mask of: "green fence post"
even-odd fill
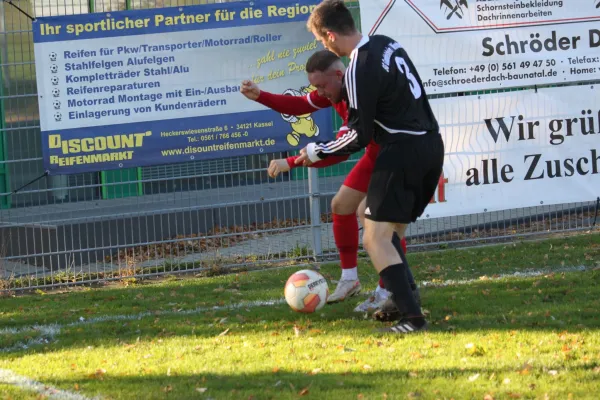
[[[102,199],[111,199],[135,196],[141,196],[143,193],[143,187],[141,182],[142,176],[142,170],[139,166],[133,168],[103,171],[100,172],[100,180],[102,185],[101,190]],[[89,0],[89,6],[90,12],[95,12],[95,0]],[[126,0],[125,5],[127,10],[131,9],[131,0]],[[113,185],[119,182],[132,182],[121,185]],[[133,182],[137,180],[137,184]]]

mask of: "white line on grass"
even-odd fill
[[[29,348],[32,345],[52,342],[55,336],[59,334],[62,328],[93,324],[103,322],[135,320],[150,316],[173,315],[186,315],[197,314],[209,311],[217,311],[278,305],[285,304],[285,299],[274,299],[265,301],[243,302],[224,306],[200,307],[194,309],[175,311],[170,310],[146,312],[135,314],[108,315],[86,319],[82,317],[77,321],[66,324],[37,325],[20,328],[6,328],[0,329],[0,335],[39,332],[41,337],[24,342],[20,342],[10,347],[0,348],[0,352],[10,352]],[[590,269],[584,266],[575,266],[571,267],[564,267],[552,269],[534,270],[529,270],[507,274],[496,275],[487,277],[487,281],[501,280],[508,278],[525,278],[546,275],[551,273],[574,272],[582,272]],[[481,277],[472,279],[454,280],[448,280],[440,282],[423,281],[419,284],[424,287],[438,287],[468,285],[474,283],[483,281]]]
[[[29,346],[37,344],[48,343],[53,340],[55,336],[59,334],[62,328],[88,325],[103,322],[119,321],[138,320],[145,317],[171,315],[186,315],[197,314],[209,311],[213,311],[232,310],[244,308],[251,308],[277,305],[285,303],[285,299],[275,299],[275,300],[244,302],[224,306],[202,307],[198,307],[193,309],[176,311],[166,310],[151,311],[127,315],[123,314],[102,316],[86,319],[82,317],[77,321],[66,324],[35,325],[21,328],[6,328],[0,329],[0,335],[30,333],[39,333],[41,336],[35,339],[31,339],[25,343],[21,342],[10,347],[0,348],[0,352],[8,352],[30,348]]]
[[[496,280],[502,280],[508,278],[527,278],[545,275],[552,273],[573,272],[583,272],[590,269],[584,266],[574,266],[572,267],[564,267],[552,269],[536,270],[528,270],[516,272],[509,274],[502,274],[476,278],[472,279],[454,280],[448,280],[440,282],[435,282],[425,281],[421,282],[421,285],[427,287],[438,287],[468,285],[477,282]]]
[[[33,391],[43,395],[50,399],[65,400],[93,400],[90,398],[73,392],[57,389],[48,385],[17,374],[10,370],[0,369],[0,383],[14,386],[29,391]],[[100,399],[100,397],[95,397],[92,399]]]

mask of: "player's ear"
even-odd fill
[[[331,31],[327,31],[326,35],[329,42],[335,42],[336,38],[337,40],[337,35],[333,32]]]

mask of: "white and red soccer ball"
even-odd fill
[[[312,313],[321,309],[326,303],[329,292],[327,281],[320,273],[312,270],[300,270],[291,275],[285,284],[284,295],[288,304],[294,311],[304,313]]]

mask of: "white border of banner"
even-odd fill
[[[428,94],[436,94],[495,89],[551,84],[600,80],[600,11],[591,0],[498,0],[493,3],[482,4],[471,0],[447,0],[446,3],[461,6],[462,15],[458,9],[454,12],[438,0],[371,0],[359,2],[362,29],[365,33],[386,35],[398,41],[407,51],[416,67]],[[479,18],[493,16],[497,18],[522,15],[527,18],[478,23]],[[483,7],[503,7],[514,7],[493,11],[479,11]],[[513,8],[521,4],[535,8]],[[528,15],[542,15],[529,19]]]
[[[431,100],[433,110],[439,121],[445,145],[444,183],[439,186],[434,199],[436,203],[430,204],[421,219],[471,214],[534,206],[593,201],[600,195],[600,86],[572,86],[462,97],[460,102],[455,98]],[[560,176],[550,177],[560,170]],[[504,122],[505,132],[500,128]]]

